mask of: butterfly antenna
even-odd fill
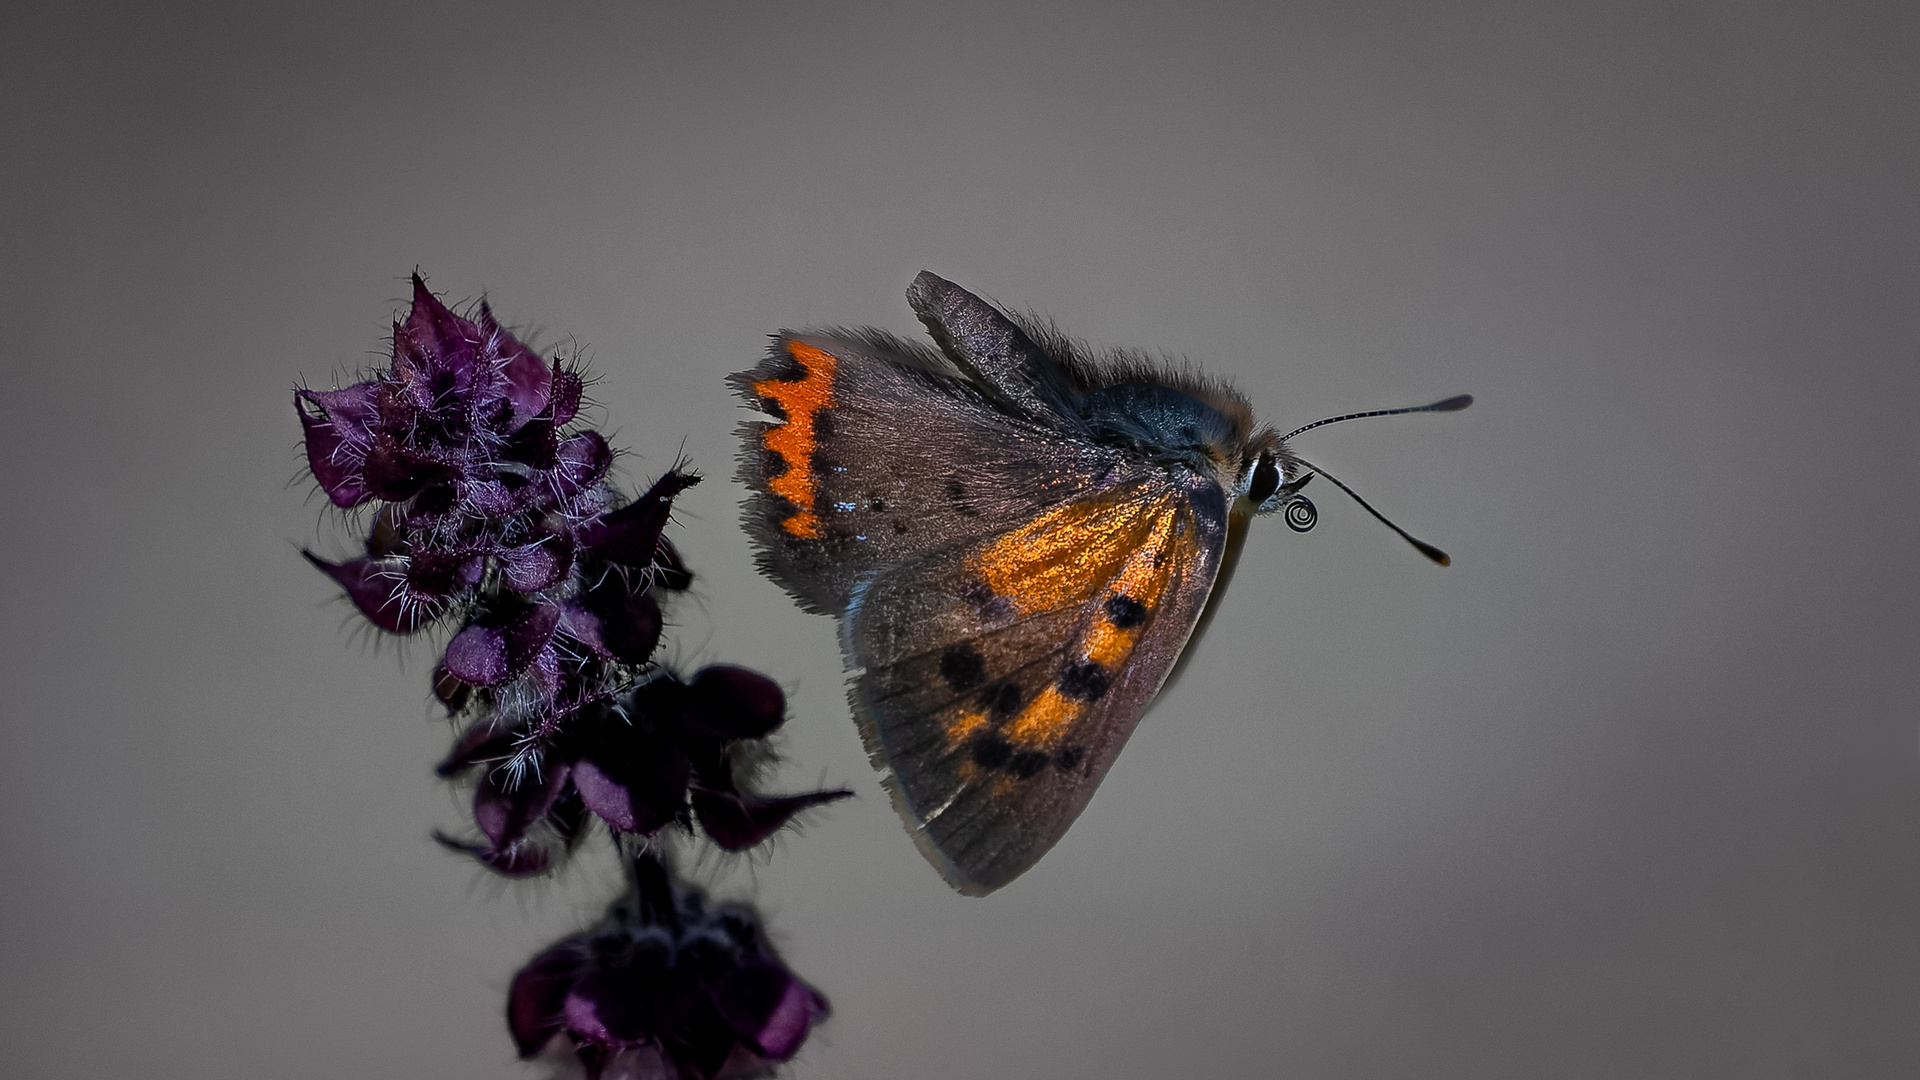
[[[1436,564],[1449,567],[1451,561],[1450,556],[1442,550],[1414,537],[1387,518],[1349,487],[1317,465],[1295,456],[1294,460],[1300,465],[1324,477],[1352,498],[1362,507]],[[1395,412],[1424,411],[1417,409],[1393,410]]]
[[[1282,437],[1280,441],[1284,442],[1312,429],[1331,424],[1364,418],[1426,412],[1456,412],[1464,409],[1473,403],[1473,396],[1463,394],[1422,406],[1360,412],[1327,418],[1302,426]]]

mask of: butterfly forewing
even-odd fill
[[[941,370],[938,360],[888,348],[885,341],[782,334],[763,363],[731,380],[747,401],[774,419],[745,423],[740,477],[751,489],[745,523],[758,543],[761,566],[812,611],[834,614],[844,609],[856,584],[875,570],[932,550],[1015,527],[1043,510],[1112,482],[1127,466],[1121,454],[1049,431],[1026,417],[1006,413],[956,372]]]
[[[1216,487],[1183,487],[1165,477],[1122,484],[1057,506],[1012,529],[893,568],[862,589],[848,614],[845,645],[850,665],[859,670],[851,694],[875,763],[886,768],[897,805],[920,844],[956,887],[968,892],[988,892],[1021,873],[1053,845],[1079,814],[1183,648],[1217,574],[1226,531],[1223,501]]]

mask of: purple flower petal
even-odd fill
[[[482,335],[477,325],[454,314],[428,290],[417,273],[413,278],[413,301],[407,320],[395,326],[394,373],[414,390],[423,408],[432,408],[445,393],[465,397],[473,382],[474,366],[482,345]]]
[[[444,778],[457,776],[476,764],[504,759],[518,740],[516,733],[495,714],[488,714],[468,728],[456,741],[446,757],[435,768],[436,774]]]
[[[438,617],[442,608],[426,599],[411,596],[405,586],[407,563],[401,560],[361,558],[335,564],[303,551],[308,561],[339,584],[359,611],[378,628],[397,634],[411,634]]]
[[[718,846],[729,851],[741,851],[757,845],[783,826],[797,813],[809,807],[826,804],[851,795],[849,790],[822,791],[781,797],[762,797],[745,793],[696,788],[691,795],[691,803],[703,829]]]
[[[386,432],[376,433],[367,449],[363,465],[363,481],[368,491],[378,498],[396,502],[410,498],[429,485],[446,481],[452,474],[451,468],[433,456],[405,443],[399,438]]]
[[[462,842],[437,831],[434,835],[435,840],[447,849],[471,856],[495,872],[507,877],[527,877],[543,873],[551,862],[551,853],[542,845],[530,842],[522,842],[504,850],[493,849],[483,845]]]
[[[585,546],[597,549],[605,558],[626,566],[644,568],[653,565],[657,555],[660,537],[670,515],[672,499],[683,490],[700,482],[698,475],[669,471],[655,482],[647,492],[633,502],[583,527],[579,533],[580,542]]]
[[[658,643],[662,625],[660,610],[649,589],[644,575],[614,571],[605,574],[595,587],[582,596],[584,610],[598,620],[597,636],[598,648],[611,658],[631,664],[643,663],[649,659]]]
[[[562,503],[570,503],[581,493],[597,485],[604,479],[612,461],[611,451],[604,439],[596,432],[588,431],[562,442],[556,451],[550,475],[553,492]]]
[[[546,362],[499,326],[486,302],[482,301],[479,310],[479,329],[485,337],[489,351],[496,352],[500,358],[498,371],[503,382],[503,388],[512,410],[511,430],[516,430],[547,408],[554,376]]]
[[[363,477],[366,451],[373,435],[368,425],[378,418],[373,399],[378,384],[366,382],[332,392],[296,391],[295,404],[303,429],[310,472],[334,504],[343,508],[358,505],[370,496]],[[308,403],[321,410],[310,414]]]
[[[527,1059],[536,1056],[552,1036],[560,1031],[566,1022],[564,1008],[568,993],[586,962],[585,949],[580,938],[568,938],[543,952],[515,975],[508,994],[508,1024],[520,1057]]]
[[[824,997],[775,962],[764,960],[733,970],[722,977],[713,992],[714,1005],[720,1016],[762,1055],[773,1060],[787,1061],[800,1047],[813,1025],[825,1018],[830,1009]]]
[[[570,771],[565,763],[549,761],[540,764],[537,776],[533,767],[520,770],[517,775],[502,765],[486,771],[476,792],[474,810],[476,824],[493,844],[495,851],[508,848],[522,839],[531,826],[545,816],[564,788]]]
[[[463,629],[449,642],[443,662],[446,670],[456,678],[477,686],[495,686],[518,674],[527,667],[546,646],[553,634],[560,615],[559,606],[551,604],[537,604],[499,619],[476,620]]]
[[[596,723],[579,725],[574,734],[574,782],[587,808],[618,831],[650,834],[677,818],[686,805],[691,766],[685,751],[673,742],[640,730],[609,714]]]
[[[690,683],[677,717],[682,727],[696,734],[727,740],[762,738],[779,726],[785,718],[785,699],[780,687],[764,675],[739,667],[716,665],[701,670]]]

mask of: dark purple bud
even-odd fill
[[[811,1027],[826,1017],[829,1009],[824,997],[798,979],[776,961],[764,958],[723,975],[713,992],[714,1007],[726,1023],[765,1058],[782,1061],[789,1059],[804,1041]]]
[[[370,425],[378,419],[374,401],[377,383],[365,382],[344,389],[327,392],[297,390],[295,404],[303,427],[309,469],[335,506],[352,507],[366,500],[371,495],[364,482],[364,460],[372,435]],[[318,408],[317,414],[309,411],[308,404]]]
[[[683,490],[701,481],[698,475],[669,471],[637,500],[582,527],[578,535],[583,546],[594,548],[611,561],[632,567],[649,567],[655,562],[661,533],[669,519],[672,499]]]
[[[410,634],[437,618],[443,608],[430,599],[411,595],[405,586],[408,562],[404,560],[360,558],[337,564],[321,559],[310,552],[302,552],[309,562],[340,585],[356,608],[378,628],[397,634]]]
[[[795,814],[810,807],[830,803],[852,795],[850,790],[823,791],[780,797],[763,797],[735,791],[719,791],[698,787],[691,793],[691,804],[702,828],[717,845],[728,851],[741,851],[757,845],[785,825]]]
[[[508,1024],[518,1052],[523,1059],[534,1057],[565,1024],[564,1006],[568,993],[586,964],[586,951],[581,938],[568,938],[542,953],[515,975],[510,988],[508,1004]]]
[[[680,726],[693,733],[723,740],[762,738],[779,726],[785,718],[785,694],[772,680],[761,674],[739,667],[716,665],[701,670],[689,684],[677,716]]]
[[[565,763],[533,760],[517,772],[503,765],[489,769],[482,778],[475,797],[474,811],[476,824],[492,843],[495,851],[508,848],[522,840],[531,826],[545,816],[565,787],[570,769]]]
[[[648,587],[645,574],[611,568],[581,599],[584,610],[598,622],[591,638],[580,634],[581,640],[610,658],[632,664],[644,663],[650,658],[659,640],[662,624],[660,610]],[[579,623],[585,629],[585,619]]]
[[[679,817],[686,805],[691,766],[685,750],[672,741],[641,730],[616,715],[603,714],[593,722],[580,724],[573,737],[573,780],[587,809],[619,831],[648,835]]]
[[[471,623],[457,634],[449,644],[443,661],[446,670],[456,678],[476,686],[495,686],[523,671],[549,643],[558,621],[560,608],[552,604],[536,604],[504,615],[487,617]]]
[[[565,579],[573,564],[573,542],[569,536],[548,534],[537,541],[501,552],[500,559],[503,576],[510,588],[523,593],[534,592],[552,587]]]
[[[546,362],[499,326],[486,302],[482,301],[479,310],[479,329],[485,337],[489,351],[497,352],[500,359],[499,373],[504,385],[504,391],[512,410],[511,429],[518,429],[547,408],[554,376]]]

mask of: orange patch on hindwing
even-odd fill
[[[777,454],[788,466],[784,473],[767,481],[768,490],[792,502],[797,511],[780,523],[783,530],[796,537],[810,540],[819,536],[819,519],[814,510],[816,487],[811,461],[816,446],[815,417],[834,404],[832,383],[837,360],[829,353],[798,341],[787,341],[787,350],[804,374],[797,380],[770,378],[752,383],[752,391],[778,404],[785,414],[785,421],[768,427],[763,436],[763,446]]]
[[[1100,504],[1070,504],[1047,513],[998,540],[975,560],[975,570],[996,596],[1007,598],[1021,614],[1078,606],[1088,612],[1057,681],[1044,687],[1006,726],[1004,734],[1015,745],[1031,749],[1054,748],[1119,678],[1170,581],[1175,560],[1177,507],[1165,498],[1138,503],[1121,500]]]

